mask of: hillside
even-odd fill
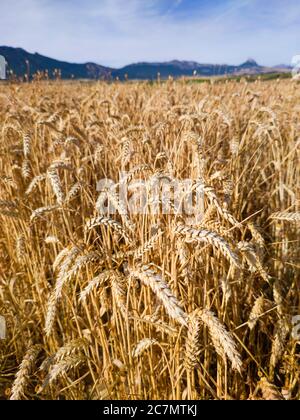
[[[31,76],[38,71],[44,71],[48,70],[49,76],[52,77],[55,69],[61,70],[61,77],[64,79],[69,79],[73,77],[77,79],[83,78],[84,79],[98,79],[102,77],[107,77],[111,74],[111,69],[94,63],[83,63],[85,64],[70,63],[53,59],[39,54],[38,53],[32,54],[20,48],[4,47],[0,47],[0,54],[5,57],[8,64],[8,69],[13,71],[18,77],[22,76],[27,73],[26,59],[29,63],[30,73]]]
[[[253,75],[277,72],[280,70],[282,73],[291,71],[288,66],[281,65],[273,68],[261,66],[255,60],[250,59],[240,65],[236,66],[224,64],[203,64],[192,61],[181,61],[175,60],[167,62],[157,62],[151,63],[145,62],[130,64],[120,69],[114,69],[91,62],[82,64],[72,63],[56,60],[36,53],[32,54],[20,48],[16,48],[0,46],[0,55],[4,56],[8,64],[8,70],[12,70],[15,75],[21,77],[30,72],[30,77],[38,71],[44,71],[48,70],[49,77],[53,77],[53,73],[58,68],[61,72],[62,79],[98,79],[103,78],[108,79],[117,77],[122,80],[126,78],[143,80],[152,79],[156,79],[158,74],[164,79],[169,76],[176,77],[186,76],[190,77],[196,74],[203,77],[246,74]]]
[[[170,75],[174,77],[185,76],[192,76],[195,74],[202,76],[218,76],[238,74],[258,74],[266,72],[272,72],[273,69],[258,65],[254,60],[249,60],[238,66],[223,64],[219,65],[213,64],[202,64],[195,62],[174,60],[169,62],[161,63],[149,63],[145,62],[128,65],[121,69],[114,72],[115,75],[122,79],[127,75],[131,79],[149,79],[156,78],[159,72],[163,79]]]

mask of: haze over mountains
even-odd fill
[[[73,78],[78,79],[108,79],[117,77],[122,80],[126,78],[144,80],[157,78],[158,72],[162,78],[172,77],[191,76],[195,74],[203,77],[228,75],[257,74],[281,72],[286,72],[290,71],[290,67],[285,65],[281,65],[273,67],[267,67],[259,65],[255,60],[251,59],[240,65],[235,66],[223,64],[219,65],[213,64],[202,64],[191,61],[184,61],[174,60],[169,62],[155,63],[142,62],[128,65],[120,69],[115,69],[90,62],[82,64],[72,63],[56,60],[36,53],[32,54],[23,49],[4,46],[0,47],[0,55],[4,56],[8,64],[8,70],[12,70],[16,76],[21,77],[29,72],[31,76],[38,71],[44,71],[48,70],[49,77],[52,77],[55,70],[60,70],[62,79],[69,79]]]

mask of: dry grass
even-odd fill
[[[134,83],[128,84],[41,82],[30,84],[0,86],[0,316],[6,318],[7,338],[0,341],[0,399],[284,399],[300,399],[300,347],[292,333],[292,317],[300,313],[299,255],[300,115],[299,111],[300,85],[292,81],[188,85],[180,81],[161,84]],[[127,202],[110,189],[97,190],[97,181],[106,177],[118,184],[120,171],[127,171],[127,182],[145,181],[147,195],[156,181],[193,179],[192,191],[201,186],[204,205],[193,214],[175,214],[173,201],[150,199],[149,204],[158,211],[141,214],[126,213]],[[107,202],[116,213],[100,214],[99,209]],[[162,214],[161,205],[169,205],[169,214]]]

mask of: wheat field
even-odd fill
[[[296,81],[196,83],[170,80],[156,83],[44,82],[0,85],[0,311],[2,330],[0,344],[0,399],[175,400],[240,400],[273,399],[298,400],[300,396],[300,338],[293,321],[300,313],[299,202],[300,174],[300,85]],[[151,196],[153,184],[192,179],[191,192],[200,188],[202,201],[192,214],[175,208],[172,194],[167,200]],[[143,212],[128,211],[133,188],[125,200],[118,195],[121,172],[131,186],[140,182],[145,187],[147,202]],[[98,189],[98,182],[104,179],[112,180],[117,187]]]

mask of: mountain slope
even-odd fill
[[[52,77],[55,69],[61,70],[61,77],[64,79],[76,78],[93,79],[98,79],[102,77],[108,77],[113,69],[93,63],[77,64],[60,61],[37,54],[39,53],[32,54],[20,48],[4,47],[0,47],[0,54],[5,57],[8,64],[8,69],[13,71],[18,77],[23,76],[28,73],[28,68],[26,62],[27,59],[29,63],[29,70],[31,76],[38,71],[44,71],[48,70],[49,76]]]
[[[208,76],[212,76],[228,74],[232,74],[236,71],[238,71],[238,67],[223,65],[201,64],[195,62],[179,61],[174,61],[163,63],[138,63],[126,66],[123,68],[112,73],[122,79],[125,77],[126,73],[130,79],[151,79],[156,78],[159,72],[162,79],[170,76],[176,77],[183,76],[193,76],[197,71],[197,75]]]
[[[93,63],[78,64],[59,61],[36,53],[32,54],[20,48],[4,47],[0,47],[0,55],[3,55],[8,63],[8,70],[12,70],[18,77],[22,77],[29,71],[31,76],[38,71],[43,71],[48,70],[49,77],[53,77],[53,72],[58,68],[61,72],[61,77],[64,79],[76,78],[74,79],[99,79],[103,78],[108,79],[118,77],[121,81],[127,77],[131,79],[151,80],[156,79],[159,72],[161,78],[165,79],[169,76],[176,77],[197,75],[202,77],[232,75],[255,74],[278,72],[278,67],[272,68],[264,67],[257,64],[255,60],[251,59],[240,65],[236,66],[230,65],[202,64],[192,61],[182,61],[174,60],[169,62],[157,63],[151,63],[143,62],[128,65],[120,69],[114,69]],[[291,71],[289,67],[280,66],[280,71],[285,72]]]
[[[196,74],[203,77],[214,76],[235,75],[250,74],[248,75],[256,74],[271,73],[276,71],[275,69],[262,66],[256,63],[252,58],[238,66],[229,65],[223,64],[219,65],[211,64],[201,64],[196,62],[184,61],[178,61],[176,60],[164,63],[149,63],[143,62],[129,65],[113,72],[113,76],[116,76],[123,80],[127,74],[129,79],[155,79],[159,73],[162,78],[167,78],[169,75],[174,77],[185,76],[192,76]]]

